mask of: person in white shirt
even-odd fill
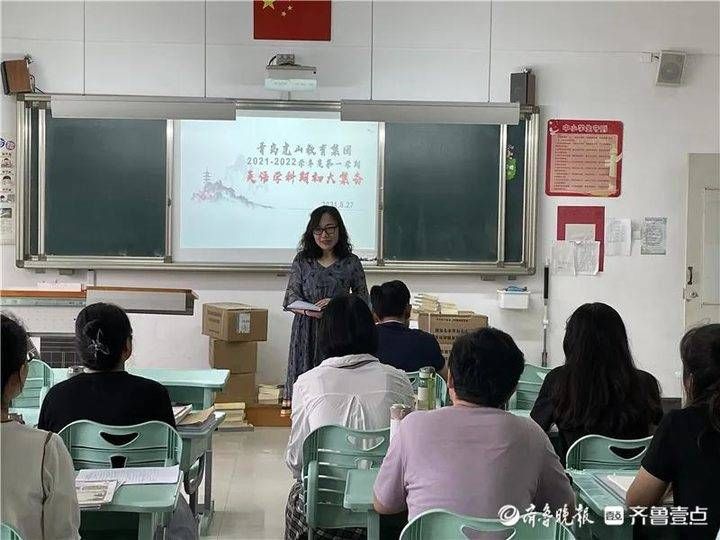
[[[75,490],[73,465],[70,455],[58,435],[29,427],[10,418],[9,409],[11,401],[21,393],[28,373],[28,340],[26,332],[20,324],[9,316],[3,314],[1,331],[2,393],[1,412],[2,416],[0,449],[2,478],[0,519],[17,530],[21,537],[27,540],[70,540],[79,539],[80,514]]]
[[[375,430],[389,427],[391,406],[396,402],[412,406],[414,401],[413,388],[405,373],[393,367],[381,363],[374,355],[377,348],[378,338],[372,315],[366,303],[358,296],[346,295],[332,299],[324,310],[319,324],[318,339],[322,361],[320,365],[300,376],[294,385],[292,407],[292,425],[286,456],[286,462],[296,480],[290,492],[286,510],[286,540],[304,537],[307,531],[302,490],[302,447],[304,440],[313,430],[326,425],[340,425],[359,430]],[[323,538],[332,538],[333,531],[324,531]],[[348,531],[336,531],[345,537]]]

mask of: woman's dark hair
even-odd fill
[[[448,363],[455,393],[459,399],[483,406],[498,408],[502,407],[512,394],[517,385],[525,363],[523,354],[517,346],[511,336],[501,330],[493,328],[483,328],[459,337],[454,342]]]
[[[646,385],[642,384],[630,351],[625,325],[617,311],[604,303],[589,303],[581,306],[573,313],[567,323],[563,345],[566,361],[552,396],[558,425],[562,425],[564,429],[581,428],[587,433],[606,434],[621,432],[635,425],[653,425],[659,405],[659,386],[655,396],[651,395]]]
[[[378,285],[373,286],[370,293],[372,309],[379,319],[389,317],[393,317],[397,318],[404,317],[410,301],[410,292],[405,283],[399,280],[395,280]]]
[[[321,355],[323,359],[354,354],[375,354],[377,350],[378,340],[376,328],[369,308],[362,299],[354,295],[344,295],[333,298],[325,308],[319,324],[318,336]]]
[[[328,214],[338,223],[338,241],[333,251],[335,256],[339,259],[343,259],[352,253],[352,248],[347,231],[340,213],[337,208],[330,206],[321,206],[312,211],[305,231],[300,241],[298,249],[302,257],[306,259],[319,259],[322,255],[322,250],[315,241],[313,234],[313,229],[319,226],[321,219],[324,214]]]
[[[10,315],[6,314],[1,314],[1,332],[0,339],[2,392],[4,392],[7,383],[12,375],[18,372],[21,368],[28,360],[28,337],[26,332],[22,325]]]
[[[95,303],[84,308],[77,317],[75,326],[76,346],[84,366],[94,370],[103,371],[112,371],[120,362],[128,340],[132,336],[132,329],[126,313],[116,305],[104,303]]]
[[[704,407],[707,411],[711,427],[715,432],[720,432],[720,324],[709,324],[691,329],[683,337],[680,344],[680,352],[683,365],[683,377],[686,382],[689,406]]]

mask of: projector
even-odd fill
[[[317,89],[317,69],[313,66],[303,66],[294,63],[294,55],[282,55],[290,60],[289,63],[267,64],[266,69],[265,88],[272,90],[287,92],[296,91],[309,91]]]

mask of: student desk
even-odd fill
[[[166,516],[173,512],[176,506],[180,492],[181,480],[174,484],[156,484],[122,485],[118,487],[114,495],[112,502],[99,508],[90,508],[81,510],[83,517],[88,514],[98,514],[97,519],[103,522],[101,514],[107,512],[138,514],[138,540],[152,540],[159,525],[163,523],[167,524],[167,519],[163,520],[164,515]]]
[[[127,372],[143,377],[157,381],[167,388],[172,403],[191,404],[195,410],[201,410],[210,407],[214,402],[214,393],[222,391],[229,377],[229,370],[215,369],[205,369],[187,370],[156,368],[129,368]],[[55,384],[67,379],[67,368],[52,368]]]
[[[359,512],[366,513],[367,517],[367,540],[379,540],[379,516],[374,510],[373,505],[374,493],[373,488],[379,469],[374,469],[352,469],[348,471],[343,502],[343,507],[354,512]]]
[[[628,470],[617,471],[611,470],[596,470],[588,469],[580,471],[568,469],[567,474],[571,477],[574,490],[577,496],[578,503],[582,503],[590,509],[594,523],[591,527],[593,536],[603,539],[632,540],[633,536],[633,529],[626,512],[624,525],[619,526],[604,525],[604,507],[613,506],[625,507],[625,501],[599,479],[598,476],[613,474],[628,474]]]
[[[189,505],[195,516],[200,516],[201,533],[204,534],[210,524],[214,511],[214,503],[212,499],[212,434],[225,419],[226,413],[215,411],[214,420],[201,430],[182,426],[178,426],[178,432],[182,438],[183,446],[180,468],[184,473],[184,487],[190,498]],[[204,478],[204,499],[202,504],[198,504],[198,488],[200,483]],[[189,473],[195,462],[198,462],[198,470],[195,481],[190,481]]]

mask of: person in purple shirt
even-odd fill
[[[447,377],[445,362],[438,341],[432,334],[416,329],[409,328],[411,310],[409,290],[403,281],[396,280],[372,287],[370,296],[372,308],[378,331],[378,349],[376,355],[381,362],[407,372],[418,371],[421,367],[431,366],[446,379]]]
[[[566,505],[571,516],[574,511],[575,498],[568,479],[546,434],[533,420],[512,415],[502,408],[516,387],[524,365],[523,355],[509,335],[495,328],[485,328],[457,338],[449,359],[449,389],[453,405],[432,411],[416,411],[407,416],[399,425],[379,472],[374,488],[374,508],[380,514],[398,513],[407,507],[409,520],[429,509],[442,509],[469,516],[497,519],[499,510],[506,505],[513,505],[522,514],[533,508],[542,512],[547,506],[553,514]]]

